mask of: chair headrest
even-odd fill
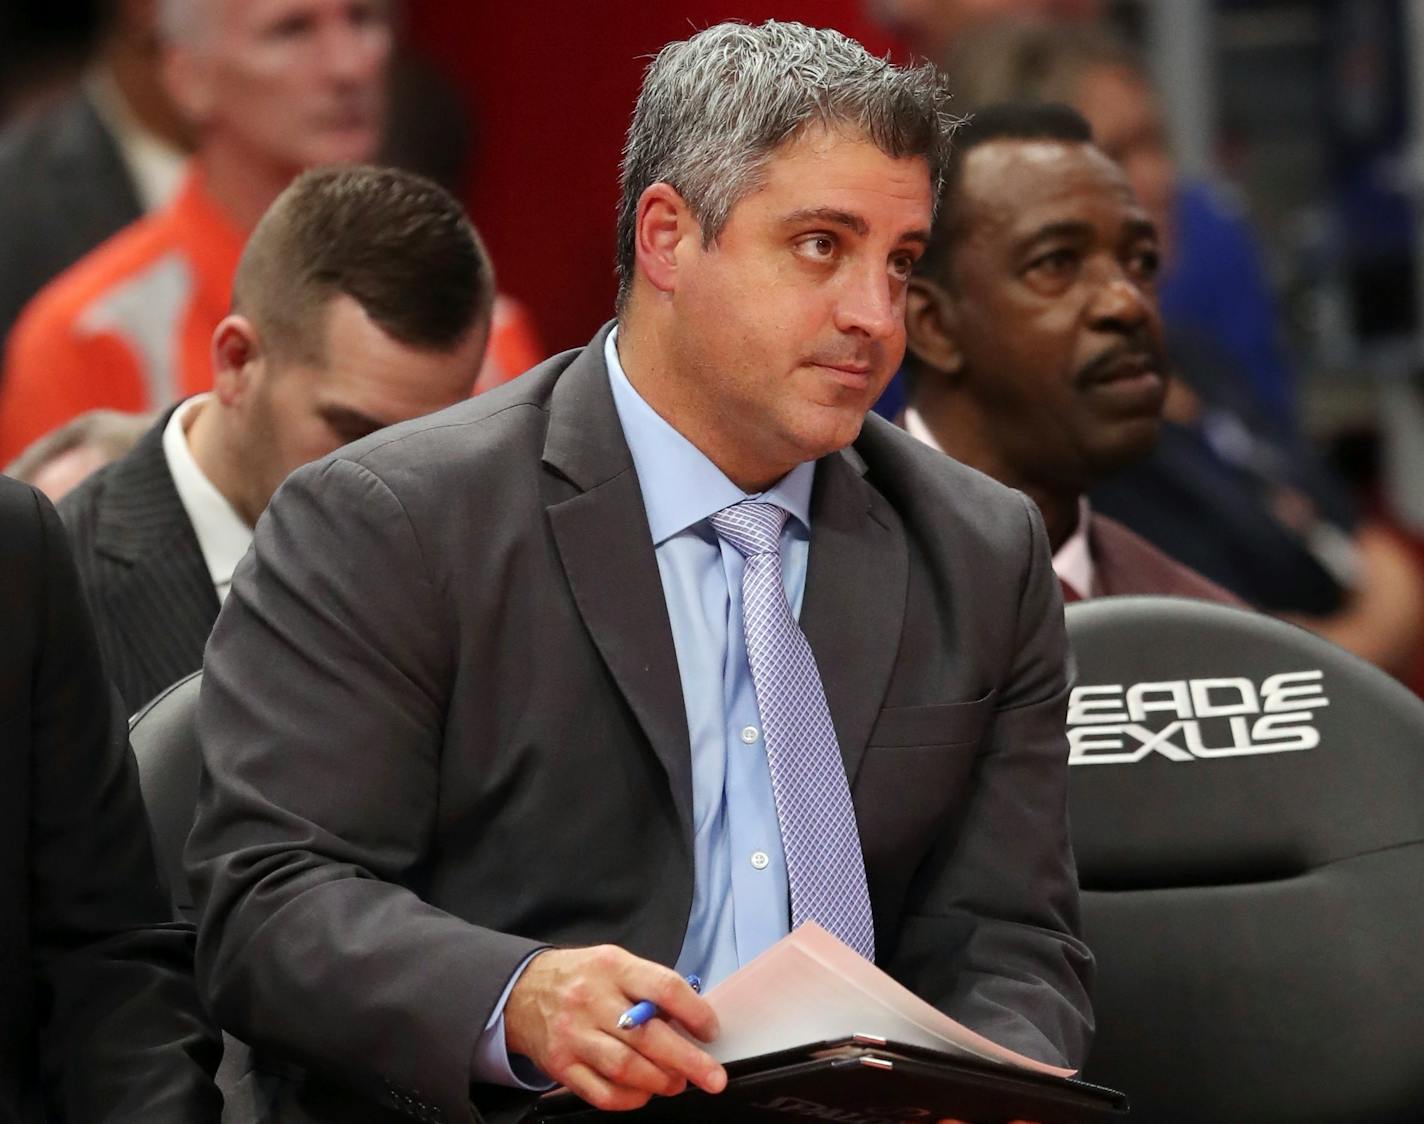
[[[1424,838],[1424,703],[1384,673],[1309,632],[1260,614],[1216,604],[1175,598],[1129,597],[1085,601],[1068,605],[1066,617],[1077,673],[1069,708],[1071,818],[1082,886],[1092,889],[1128,889],[1261,881],[1292,876],[1337,861]]]
[[[180,916],[191,916],[192,902],[181,857],[193,821],[201,773],[201,764],[196,729],[196,713],[203,672],[197,671],[176,682],[149,702],[130,719],[130,738],[137,764],[143,798],[153,834],[159,872]]]

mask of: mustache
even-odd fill
[[[1135,366],[1145,370],[1154,370],[1166,375],[1166,359],[1161,349],[1145,338],[1118,344],[1097,355],[1079,368],[1075,380],[1078,385],[1089,385],[1110,379],[1124,367]]]

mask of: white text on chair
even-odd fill
[[[1157,753],[1171,761],[1182,762],[1306,750],[1318,747],[1320,739],[1312,712],[1328,705],[1321,670],[1274,673],[1259,684],[1245,677],[1221,677],[1122,684],[1079,686],[1072,691],[1067,719],[1071,765],[1131,764]]]

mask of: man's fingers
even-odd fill
[[[616,1086],[582,1062],[574,1062],[562,1075],[556,1076],[564,1085],[589,1104],[603,1111],[625,1111],[643,1107],[652,1096],[645,1091]]]
[[[709,1005],[673,970],[636,957],[621,948],[607,945],[588,949],[546,950],[533,958],[516,981],[504,1009],[506,1044],[510,1050],[527,1056],[549,1076],[563,1082],[590,1103],[603,1110],[637,1108],[652,1095],[676,1095],[690,1082],[711,1093],[721,1092],[727,1081],[723,1068],[672,1028],[667,1020],[675,1019],[692,1033],[709,1040],[717,1031],[716,1018]],[[657,1005],[664,1017],[640,1028],[617,1030],[618,1019],[634,1002],[645,999]]]
[[[595,1034],[581,1053],[582,1060],[613,1086],[640,1090],[651,1095],[672,1096],[683,1091],[687,1082],[681,1073],[648,1058],[641,1050],[641,1042],[626,1042],[611,1034]]]
[[[710,1005],[680,976],[663,966],[629,956],[620,982],[636,1000],[647,999],[657,1004],[664,1016],[676,1020],[702,1041],[712,1041],[719,1031],[716,1016]]]
[[[640,1028],[624,1033],[632,1046],[652,1064],[661,1070],[679,1075],[708,1093],[719,1093],[725,1088],[727,1080],[724,1068],[703,1051],[673,1030],[666,1022],[655,1020]]]

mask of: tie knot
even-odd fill
[[[773,553],[779,553],[781,532],[789,515],[788,511],[776,504],[763,502],[741,502],[718,511],[710,517],[710,522],[717,533],[745,556]]]

